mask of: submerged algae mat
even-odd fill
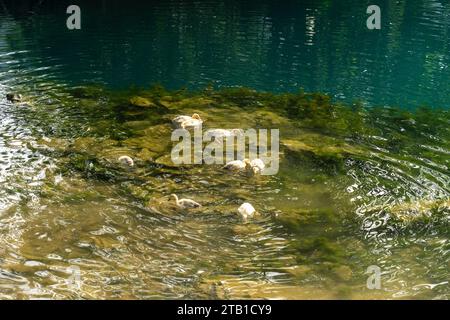
[[[219,90],[207,89],[201,92],[169,91],[157,86],[147,90],[109,91],[97,86],[70,88],[49,85],[24,92],[28,103],[20,105],[1,101],[0,150],[0,298],[104,298],[127,299],[162,298],[349,299],[396,298],[449,298],[449,152],[449,111],[422,108],[409,112],[395,108],[369,108],[357,103],[349,106],[333,103],[326,95],[305,93],[276,95],[240,88]],[[174,165],[171,160],[171,119],[177,114],[201,114],[205,128],[280,129],[280,172],[274,176],[250,176],[224,173],[218,165]],[[202,203],[202,208],[188,213],[177,210],[168,198],[172,192]],[[373,264],[382,270],[382,289],[370,291],[366,286],[367,268]],[[244,223],[235,210],[244,201],[252,202],[261,215]],[[123,168],[116,159],[127,154],[135,160],[134,168]]]

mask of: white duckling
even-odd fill
[[[234,171],[239,171],[248,170],[252,167],[251,166],[249,159],[246,159],[242,160],[237,160],[231,161],[226,164],[222,168],[227,170]]]
[[[253,174],[259,174],[263,171],[265,167],[265,163],[260,159],[255,159],[250,161],[250,164]]]
[[[230,129],[232,130],[224,129],[211,129],[207,131],[206,132],[206,136],[209,137],[214,137],[215,139],[224,138],[235,136],[240,136],[244,135],[244,131],[241,129]]]
[[[185,115],[175,117],[172,121],[173,125],[177,128],[187,129],[196,127],[200,126],[203,122],[203,121],[200,116],[196,113],[195,113],[191,116],[183,116]]]
[[[175,194],[171,194],[170,197],[175,199],[176,203],[177,206],[182,209],[186,209],[197,208],[201,207],[201,205],[193,200],[189,199],[178,199],[178,196]]]
[[[125,166],[132,167],[134,166],[134,162],[132,158],[128,156],[122,156],[118,158],[118,160],[121,164]]]
[[[248,220],[246,219],[251,218],[255,215],[256,211],[254,207],[249,203],[243,203],[238,209],[239,214],[241,215],[244,220]]]

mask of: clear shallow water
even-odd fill
[[[166,126],[173,115],[199,110],[210,128],[239,123],[244,127],[282,127],[282,138],[309,142],[329,137],[325,129],[314,129],[280,110],[280,120],[270,113],[269,120],[246,106],[211,105],[170,105],[168,110],[159,112],[135,110],[114,97],[131,94],[104,90],[90,96],[70,89],[85,82],[105,83],[112,88],[127,88],[133,84],[144,85],[159,81],[171,88],[186,86],[200,89],[210,82],[218,86],[244,85],[270,91],[297,90],[298,86],[332,93],[335,97],[362,98],[372,104],[397,103],[406,108],[423,103],[437,107],[446,103],[448,73],[438,71],[448,60],[448,55],[428,63],[428,79],[418,76],[425,67],[415,62],[429,50],[437,52],[449,40],[435,35],[448,25],[442,18],[448,8],[432,1],[405,8],[406,28],[391,45],[399,54],[425,37],[427,45],[411,53],[410,60],[401,58],[382,65],[390,81],[386,82],[369,67],[367,77],[360,76],[358,63],[377,58],[362,46],[352,51],[358,32],[347,27],[356,4],[331,9],[323,16],[330,31],[323,40],[311,30],[313,19],[308,15],[309,39],[304,24],[306,14],[328,8],[293,4],[289,11],[277,9],[269,3],[247,7],[232,3],[223,8],[212,2],[190,6],[177,3],[132,9],[115,4],[103,9],[91,7],[102,17],[95,20],[89,12],[81,33],[71,33],[57,27],[66,18],[53,15],[61,6],[40,7],[44,15],[22,15],[32,7],[25,6],[1,15],[0,44],[0,96],[12,90],[23,93],[30,106],[12,105],[2,98],[0,109],[0,298],[417,298],[448,298],[448,205],[426,224],[410,225],[388,211],[413,213],[437,201],[449,201],[449,120],[447,111],[411,116],[389,107],[363,117],[377,129],[345,140],[365,152],[363,156],[347,157],[338,169],[321,156],[285,151],[278,176],[258,179],[224,175],[217,167],[170,168],[142,160],[140,153],[147,148],[156,162],[168,152]],[[199,200],[206,209],[193,214],[180,213],[167,203],[167,195],[173,192]],[[234,212],[243,200],[251,201],[263,214],[253,222],[243,223]],[[367,290],[365,271],[368,265],[378,265],[383,273],[383,290]],[[125,152],[138,160],[136,170],[129,172],[113,165],[115,158]],[[75,267],[80,269],[80,288],[67,283]],[[337,29],[330,30],[334,18],[329,12],[342,12],[344,19],[336,19]],[[321,61],[329,61],[329,67],[320,70]],[[406,36],[415,28],[423,31]],[[222,42],[225,29],[229,38]],[[153,28],[144,29],[148,20]],[[403,203],[408,209],[395,208]],[[312,48],[298,51],[292,48]]]

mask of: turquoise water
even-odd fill
[[[175,298],[334,299],[448,299],[450,183],[449,60],[449,4],[438,1],[382,1],[382,30],[366,30],[366,2],[355,1],[288,1],[282,6],[277,1],[164,1],[148,3],[141,1],[79,1],[82,12],[82,30],[70,31],[65,28],[67,1],[0,1],[0,298],[121,299]],[[281,140],[280,172],[275,176],[259,177],[227,174],[218,166],[175,166],[170,160],[170,120],[177,115],[196,112],[205,120],[205,128],[279,128]],[[177,210],[169,200],[171,192],[201,202],[204,208],[192,213]],[[244,200],[253,203],[260,216],[244,223],[235,212]],[[368,266],[381,267],[382,289],[373,291],[366,286]],[[364,106],[332,104],[324,95],[287,95],[300,89],[330,94],[333,102],[361,100]],[[116,160],[125,153],[135,160],[135,168],[122,168]],[[23,94],[23,103],[9,103],[4,96],[11,91]],[[138,96],[152,106],[142,109],[129,103]],[[224,89],[243,85],[257,91]],[[171,91],[149,86],[158,82]],[[209,85],[221,90],[202,90]]]
[[[79,1],[82,12],[82,31],[68,31],[65,27],[67,1],[6,1],[1,14],[1,55],[9,61],[1,66],[1,72],[18,73],[25,67],[30,76],[43,76],[77,84],[84,82],[101,82],[113,87],[144,86],[158,82],[169,88],[202,88],[211,84],[217,87],[240,86],[275,92],[296,91],[301,87],[308,91],[329,92],[334,98],[349,100],[360,99],[372,105],[393,105],[408,108],[423,105],[431,107],[448,107],[450,100],[450,5],[445,1],[378,1],[382,14],[382,30],[367,30],[366,25],[368,2],[352,0],[338,1],[288,1],[281,5],[274,1],[210,1],[165,1],[146,3],[142,1],[132,1],[125,5],[119,1],[98,2]]]

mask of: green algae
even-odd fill
[[[135,96],[131,98],[130,99],[129,101],[131,105],[138,107],[147,108],[151,107],[155,107],[156,105],[148,99],[143,97]]]
[[[344,141],[330,136],[313,133],[302,133],[291,139],[282,139],[281,142],[287,155],[299,161],[305,162],[305,161],[316,164],[319,168],[326,169],[330,173],[344,170],[344,159],[351,158],[355,159],[363,157],[368,158],[370,155],[370,151],[356,145],[351,145]]]
[[[295,247],[299,254],[296,259],[299,263],[308,261],[337,263],[340,262],[345,261],[345,257],[346,255],[344,249],[338,245],[330,239],[323,237],[319,237],[311,239],[302,239],[297,241]]]
[[[293,210],[285,210],[281,213],[277,215],[276,220],[287,228],[293,231],[300,232],[311,226],[328,224],[337,223],[339,219],[339,215],[331,209],[316,209],[312,210],[304,209],[295,209]]]
[[[169,255],[176,246],[192,248],[178,237],[176,226],[181,224],[191,232],[190,236],[198,246],[210,234],[220,239],[225,234],[231,235],[221,245],[211,244],[219,262],[215,263],[197,256],[198,266],[209,270],[204,276],[199,276],[198,288],[203,297],[228,298],[257,298],[352,297],[351,290],[358,290],[355,281],[366,281],[360,274],[361,264],[369,265],[371,259],[363,256],[364,248],[350,249],[342,238],[361,237],[357,218],[350,219],[362,201],[373,201],[367,194],[373,193],[373,187],[382,184],[389,191],[404,187],[405,179],[390,180],[390,174],[399,170],[409,179],[415,178],[410,163],[418,154],[440,165],[441,179],[445,182],[448,165],[448,129],[444,125],[448,114],[440,112],[437,127],[432,127],[431,122],[436,113],[422,110],[408,112],[365,108],[360,104],[346,105],[334,103],[329,97],[317,93],[277,94],[259,92],[243,88],[220,90],[209,89],[204,92],[168,91],[159,86],[149,89],[131,89],[120,93],[97,88],[73,94],[81,102],[75,106],[88,117],[88,123],[77,134],[69,133],[76,124],[70,124],[69,128],[56,128],[38,140],[33,150],[55,157],[65,180],[56,185],[51,174],[41,189],[41,195],[49,202],[56,198],[64,205],[81,208],[84,202],[95,202],[119,197],[133,209],[127,219],[137,219],[134,215],[145,217],[133,227],[147,229],[170,244],[161,255]],[[223,173],[219,166],[191,165],[174,165],[171,158],[171,119],[178,114],[190,115],[196,112],[203,116],[205,128],[280,128],[281,166],[279,175],[272,177],[250,177]],[[386,228],[415,232],[427,225],[440,235],[448,233],[448,200],[437,197],[420,197],[381,206],[368,206],[364,214],[368,216],[383,210],[391,216]],[[78,250],[113,256],[120,249],[126,251],[117,239],[108,234],[84,234],[85,229],[97,233],[94,220],[65,241],[63,231],[55,236],[67,245],[81,243],[87,247]],[[203,203],[204,209],[192,214],[179,211],[167,198],[173,192]],[[43,239],[36,246],[24,247],[23,254],[31,259],[50,254],[69,255],[55,245],[43,250],[45,243]],[[235,210],[244,201],[252,202],[262,215],[249,223],[242,223]],[[271,272],[280,273],[288,277],[285,286],[254,276]],[[141,97],[153,103],[157,108],[130,106],[132,97]],[[135,166],[131,168],[123,167],[117,160],[123,154],[133,158]],[[151,239],[143,239],[138,250],[145,251],[146,244],[158,251]],[[169,225],[166,229],[154,223],[158,219],[166,219]],[[426,151],[417,148],[418,143],[439,148]],[[265,247],[273,249],[264,257],[264,251],[254,254],[253,250]],[[313,280],[319,277],[326,280],[325,286],[314,284]],[[270,259],[284,250],[289,253],[281,259]],[[377,166],[382,166],[381,175],[375,177]],[[34,235],[27,233],[24,238],[30,242]],[[196,228],[204,228],[198,235],[191,231]],[[358,262],[351,260],[355,254],[362,257]],[[425,135],[434,135],[435,144]],[[102,191],[113,187],[113,194]],[[362,175],[356,181],[352,179],[357,173]],[[408,233],[400,233],[396,236],[405,237]],[[236,261],[224,258],[233,255]],[[395,164],[394,170],[387,170]]]
[[[92,85],[81,86],[75,87],[68,90],[68,93],[72,95],[75,98],[96,99],[99,99],[105,96],[105,88],[102,86],[94,84],[90,84]]]
[[[386,214],[389,218],[390,222],[390,229],[388,232],[392,233],[394,230],[398,233],[403,233],[414,232],[418,234],[422,234],[428,232],[433,232],[440,231],[444,234],[448,234],[449,223],[450,203],[449,198],[445,199],[438,199],[434,200],[424,199],[399,203],[388,206],[378,206],[366,208],[367,212],[374,212]]]
[[[85,100],[94,98],[108,101],[103,107],[106,115],[110,114],[110,120],[102,119],[91,124],[95,136],[78,137],[65,150],[71,153],[79,154],[72,163],[75,169],[86,171],[86,163],[92,160],[95,168],[88,169],[97,175],[112,176],[123,169],[116,168],[112,171],[102,169],[103,163],[110,167],[120,155],[128,155],[137,160],[140,166],[151,165],[159,165],[176,168],[171,161],[169,154],[172,146],[170,139],[171,130],[170,119],[177,114],[185,114],[200,113],[207,127],[221,127],[230,128],[238,125],[244,128],[281,128],[282,162],[284,158],[290,163],[301,163],[312,170],[319,169],[310,178],[315,181],[327,180],[322,174],[341,175],[345,173],[347,159],[358,159],[363,161],[371,158],[373,154],[373,144],[397,153],[407,150],[413,151],[419,133],[423,135],[423,122],[432,120],[433,111],[420,109],[416,112],[399,111],[393,108],[369,109],[357,102],[349,106],[333,102],[330,97],[319,93],[303,93],[276,94],[256,91],[244,88],[233,88],[218,90],[210,88],[202,92],[189,92],[185,90],[169,91],[160,86],[155,86],[149,89],[131,88],[130,90],[113,92],[94,86],[74,89],[70,91],[74,96]],[[121,111],[117,106],[133,100],[160,105],[167,109],[168,114],[162,115],[155,112],[131,114]],[[396,131],[388,130],[397,123],[401,123],[404,130]],[[386,131],[385,138],[375,141],[373,137],[381,134],[381,129]],[[442,124],[439,130],[429,128],[429,133],[442,133]],[[375,120],[381,118],[383,127]],[[414,127],[414,123],[418,124],[419,129]],[[388,117],[392,122],[386,123]]]

